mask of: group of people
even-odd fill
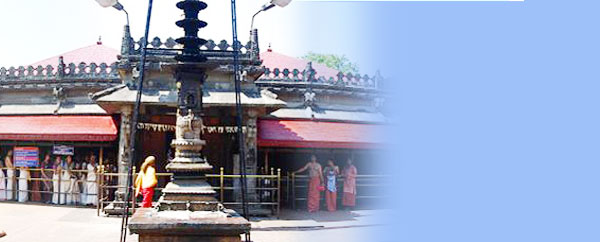
[[[0,163],[0,201],[7,200],[15,200],[21,202],[31,201],[58,204],[93,205],[97,205],[97,196],[98,192],[97,179],[97,171],[96,156],[93,154],[86,155],[81,162],[74,162],[72,156],[64,156],[56,155],[53,161],[50,153],[46,154],[38,167],[16,167],[14,163],[12,150],[9,150],[4,159],[4,164]]]
[[[325,197],[327,210],[331,212],[336,211],[337,207],[337,190],[338,186],[337,182],[337,178],[341,176],[344,180],[343,181],[342,205],[347,208],[353,208],[356,203],[356,184],[357,170],[351,158],[348,159],[342,172],[341,173],[339,167],[335,165],[333,159],[329,159],[325,168],[320,165],[315,155],[311,155],[311,161],[304,166],[293,173],[299,173],[308,170],[309,179],[307,205],[309,212],[317,212],[320,208],[320,195],[323,190],[325,193]]]

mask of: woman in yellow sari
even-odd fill
[[[154,193],[154,188],[156,187],[157,183],[156,173],[154,165],[155,165],[155,156],[148,156],[145,160],[141,166],[140,171],[135,181],[135,185],[136,189],[135,196],[139,196],[140,194],[143,196],[142,207],[147,208],[152,207],[152,200]]]

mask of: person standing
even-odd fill
[[[0,201],[2,201],[6,200],[6,180],[4,172],[4,168],[2,164],[2,162],[0,162]]]
[[[89,160],[89,163],[87,163],[87,177],[86,188],[85,190],[87,194],[86,195],[86,201],[82,201],[87,205],[92,205],[96,206],[97,204],[97,195],[98,191],[97,186],[96,175],[97,169],[95,156],[92,155]]]
[[[337,205],[337,183],[336,179],[339,174],[339,167],[334,165],[333,159],[328,159],[328,163],[323,172],[326,179],[326,189],[325,194],[327,209],[330,213],[336,211]]]
[[[300,173],[308,169],[309,177],[309,181],[307,202],[308,212],[315,212],[319,211],[320,203],[320,189],[323,185],[323,177],[321,165],[317,161],[316,155],[311,155],[311,161],[307,163],[304,167],[293,173]]]
[[[72,162],[75,164],[75,168],[70,176],[75,177],[75,183],[73,191],[73,199],[74,201],[78,201],[81,203],[85,203],[86,200],[87,202],[86,194],[84,193],[85,187],[85,173],[88,173],[83,171],[87,168],[83,165],[86,162],[83,162],[79,159],[76,160]],[[75,199],[75,195],[76,197],[78,199]]]
[[[85,156],[81,164],[81,170],[83,170],[83,171],[80,176],[81,186],[80,192],[81,196],[80,195],[80,200],[82,204],[87,205],[88,198],[87,183],[88,170],[87,168],[89,163],[90,157],[91,156]]]
[[[30,181],[31,189],[31,198],[30,200],[35,202],[39,202],[42,200],[41,195],[41,185],[39,180],[41,177],[41,170],[38,170],[42,168],[43,168],[42,164],[38,164],[38,166],[33,169],[30,170],[30,178],[34,178]]]
[[[66,204],[78,204],[80,199],[79,190],[79,186],[77,177],[75,173],[76,166],[71,156],[70,155],[66,157],[67,167],[63,172],[67,174],[62,176],[66,184]]]
[[[16,196],[15,195],[16,188],[15,179],[16,179],[15,174],[15,168],[13,164],[13,160],[12,156],[13,152],[12,150],[9,150],[5,158],[5,164],[7,169],[6,180],[7,178],[6,187],[7,193],[6,200],[14,200]]]
[[[52,199],[52,181],[50,181],[52,178],[52,170],[53,168],[50,153],[46,153],[43,160],[42,161],[40,166],[42,170],[41,171],[41,178],[43,179],[41,183],[42,185],[42,201],[46,203],[50,203]]]
[[[28,182],[28,181],[30,177],[29,169],[26,167],[20,167],[19,169],[18,190],[18,201],[21,202],[25,202],[29,199]]]
[[[68,162],[68,157],[66,162],[61,162],[59,175],[57,176],[60,176],[59,189],[60,193],[59,194],[59,200],[60,204],[65,204],[70,203],[70,179],[71,178],[70,173],[70,169],[69,167],[71,163]]]
[[[142,205],[143,208],[147,208],[152,207],[152,201],[154,193],[154,189],[157,184],[157,181],[155,167],[155,156],[148,156],[140,167],[140,171],[137,176],[135,182],[136,191],[135,192],[135,197],[141,194],[143,196]]]
[[[352,208],[355,206],[356,196],[356,178],[358,174],[356,168],[353,164],[352,158],[347,159],[347,164],[343,171],[344,183],[343,190],[342,205],[348,208]]]
[[[60,156],[55,156],[55,161],[53,165],[53,173],[52,178],[53,190],[52,203],[55,204],[59,204],[60,201],[59,201],[62,197],[59,190],[61,185],[59,182],[59,178],[62,172],[62,168],[61,164],[62,162]]]

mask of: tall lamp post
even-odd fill
[[[276,6],[283,7],[287,6],[292,0],[270,0],[270,1],[262,6],[252,17],[251,21],[250,32],[251,52],[252,58],[257,58],[260,54],[257,52],[259,48],[258,43],[258,32],[254,27],[254,21],[256,16],[262,12],[264,12]]]
[[[241,102],[241,78],[239,58],[239,49],[240,49],[237,32],[237,23],[236,0],[231,0],[232,27],[233,45],[233,66],[236,102],[237,124],[237,131],[239,151],[239,155],[241,175],[240,178],[242,194],[242,202],[243,216],[248,218],[248,208],[246,192],[247,188],[246,169],[246,161],[244,136],[242,131],[243,113]],[[262,7],[258,12],[253,15],[251,25],[251,35],[255,35],[253,28],[254,18],[261,12],[266,11],[276,6],[285,7],[292,1],[290,0],[270,0],[270,2],[262,6]],[[246,233],[246,241],[250,241],[250,237],[249,233]],[[250,40],[254,42],[254,38],[252,36]],[[258,43],[253,43],[253,45],[258,45]]]
[[[137,125],[139,117],[139,111],[143,87],[145,73],[146,53],[146,47],[149,36],[149,32],[152,9],[153,4],[153,0],[149,0],[147,14],[144,38],[141,45],[141,53],[139,69],[139,77],[137,85],[136,84],[137,90],[136,100],[134,106],[131,124],[131,131],[129,143],[130,143],[130,152],[128,164],[126,193],[124,201],[124,206],[122,217],[121,235],[120,240],[126,242],[129,208],[129,202],[131,197],[132,171],[133,162],[135,161],[135,157],[136,151],[135,147],[137,132]],[[116,0],[96,0],[103,8],[112,7],[120,11],[124,11],[127,16],[127,25],[129,25],[129,17],[123,6]]]

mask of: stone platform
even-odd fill
[[[237,242],[241,241],[240,234],[246,233],[250,231],[251,227],[248,221],[232,210],[227,210],[214,212],[208,211],[160,211],[150,208],[142,208],[136,210],[135,214],[131,217],[129,224],[129,229],[131,233],[139,234],[139,242],[189,242],[193,241],[214,242]]]

